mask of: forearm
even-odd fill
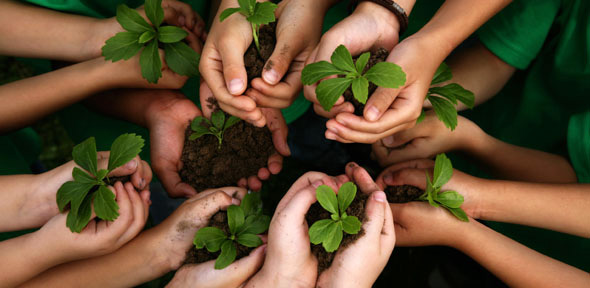
[[[590,287],[590,274],[541,254],[518,243],[494,231],[473,220],[470,229],[461,235],[461,239],[456,247],[464,253],[468,255],[511,287]]]

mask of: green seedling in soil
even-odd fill
[[[223,135],[226,130],[232,126],[238,123],[241,119],[235,116],[231,116],[226,119],[225,113],[220,110],[212,113],[210,120],[202,116],[196,117],[191,123],[191,129],[194,133],[189,136],[189,140],[195,140],[205,135],[212,135],[217,137],[219,143],[218,148],[220,150],[222,143],[223,139]]]
[[[162,0],[145,0],[145,13],[150,21],[151,25],[136,11],[123,4],[117,6],[116,19],[126,31],[118,33],[107,41],[102,48],[102,55],[108,60],[115,62],[121,60],[128,60],[142,50],[139,60],[143,77],[150,83],[157,83],[162,76],[162,63],[160,59],[159,49],[161,45],[164,50],[166,63],[170,69],[180,75],[194,77],[199,75],[198,66],[200,55],[182,41],[188,36],[188,32],[176,26],[161,26],[164,18],[164,11],[161,5]]]
[[[465,212],[460,207],[464,201],[464,197],[456,191],[447,191],[441,192],[441,187],[451,179],[453,171],[452,163],[448,157],[443,153],[436,156],[433,179],[431,180],[427,171],[426,175],[427,183],[425,193],[417,199],[423,201],[428,201],[431,206],[438,207],[442,207],[448,210],[456,217],[462,221],[469,222],[468,218]]]
[[[205,227],[198,230],[195,235],[193,243],[197,249],[205,248],[212,253],[221,251],[214,265],[215,269],[223,269],[233,263],[237,255],[237,245],[241,245],[246,247],[255,248],[263,244],[262,240],[257,235],[267,231],[270,223],[270,217],[262,214],[262,204],[259,193],[248,193],[242,200],[240,206],[232,205],[227,208],[227,215],[229,230],[229,235],[222,230],[216,227]]]
[[[324,248],[327,252],[333,252],[337,250],[343,238],[343,232],[350,234],[357,234],[361,228],[361,223],[357,217],[347,215],[346,210],[355,198],[357,190],[356,185],[351,182],[347,182],[340,187],[337,195],[328,185],[321,185],[316,190],[316,197],[321,206],[327,211],[331,213],[331,219],[325,219],[317,221],[310,227],[309,232],[310,242],[317,245],[321,243]]]
[[[237,12],[246,17],[247,21],[251,23],[252,29],[252,33],[257,50],[260,54],[260,47],[258,35],[260,27],[276,21],[274,13],[277,7],[277,5],[271,2],[256,2],[256,0],[238,0],[240,8],[226,8],[220,15],[220,22],[224,21],[228,17]]]
[[[376,64],[365,73],[363,72],[370,58],[370,52],[361,54],[355,64],[350,53],[344,45],[339,45],[331,56],[332,63],[325,61],[309,64],[303,69],[301,81],[305,85],[311,85],[326,77],[335,75],[340,76],[337,78],[327,79],[319,83],[316,89],[317,98],[324,110],[330,111],[334,104],[343,93],[352,85],[352,91],[356,100],[363,104],[367,101],[370,82],[380,87],[389,88],[398,88],[404,85],[406,81],[406,76],[401,67],[395,64],[387,62],[381,62]]]
[[[108,174],[114,170],[130,161],[138,155],[144,145],[144,141],[142,137],[134,134],[123,134],[114,141],[111,147],[107,169],[98,170],[97,163],[97,155],[95,138],[92,137],[77,145],[73,149],[72,155],[76,164],[85,170],[75,167],[72,173],[74,181],[69,181],[63,184],[58,190],[56,199],[60,212],[63,212],[68,204],[70,209],[66,221],[66,226],[73,232],[80,233],[85,226],[90,222],[92,204],[93,204],[95,213],[98,218],[108,221],[114,221],[119,215],[119,207],[115,200],[115,194],[106,186],[109,181]]]

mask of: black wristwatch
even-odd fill
[[[350,7],[353,8],[360,2],[365,1],[369,1],[378,4],[391,11],[398,19],[400,25],[400,29],[399,34],[403,34],[407,29],[409,20],[408,16],[404,9],[392,0],[351,0]]]

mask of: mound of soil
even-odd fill
[[[317,245],[311,244],[311,252],[315,255],[318,260],[318,275],[323,271],[329,268],[333,261],[334,257],[339,250],[345,249],[365,234],[364,230],[362,227],[358,234],[351,235],[344,232],[342,241],[337,251],[331,253],[327,252],[321,244]],[[362,224],[365,219],[365,209],[366,201],[369,196],[359,191],[351,204],[346,211],[347,215],[352,216],[356,216]],[[306,215],[306,220],[309,226],[319,220],[330,219],[331,213],[327,211],[316,201],[310,208]]]
[[[389,203],[406,203],[415,200],[421,196],[424,192],[423,190],[414,186],[406,185],[400,186],[390,186],[386,187],[385,192],[387,199]]]
[[[380,62],[384,62],[388,56],[389,52],[383,48],[379,48],[376,52],[372,52],[369,60],[363,72],[364,73],[376,64]],[[344,92],[343,96],[346,101],[350,102],[354,105],[355,109],[354,114],[358,116],[362,116],[365,105],[356,100],[353,95],[352,88],[350,87]],[[373,93],[378,87],[374,84],[369,81],[369,89],[368,98],[370,98]],[[357,57],[352,59],[356,64]]]
[[[209,252],[206,248],[201,249],[197,249],[193,246],[187,253],[187,257],[184,264],[190,264],[201,263],[217,259],[221,251],[213,253]],[[213,215],[207,227],[215,227],[220,229],[226,233],[226,235],[229,235],[229,227],[227,223],[227,211],[220,211]],[[237,245],[237,252],[236,261],[244,257],[249,255],[251,251],[256,248],[251,248],[240,245]]]
[[[268,25],[265,25],[260,28],[259,32],[260,54],[257,50],[254,41],[248,48],[244,56],[244,63],[246,68],[248,81],[248,87],[250,87],[251,80],[262,76],[263,69],[270,70],[272,67],[272,63],[269,63],[268,67],[263,66],[272,54],[276,45],[276,35],[275,30],[276,26],[276,22]]]

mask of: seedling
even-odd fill
[[[426,176],[427,181],[426,190],[418,199],[422,201],[428,201],[430,205],[437,207],[441,206],[451,212],[456,217],[462,221],[469,222],[468,218],[465,212],[460,207],[464,201],[464,197],[456,191],[445,191],[441,193],[441,187],[451,179],[453,171],[452,163],[448,157],[443,153],[436,156],[433,179],[431,180],[427,171]]]
[[[144,145],[144,141],[141,136],[133,134],[124,134],[115,139],[112,145],[107,169],[98,170],[97,163],[97,155],[95,138],[92,137],[77,145],[73,149],[72,155],[75,163],[87,171],[74,167],[72,174],[74,181],[69,181],[63,184],[58,190],[56,199],[60,212],[63,212],[68,204],[70,204],[70,210],[67,216],[66,225],[73,232],[80,233],[85,226],[90,222],[91,212],[91,204],[93,204],[95,213],[98,218],[108,221],[114,221],[119,215],[119,207],[115,200],[115,194],[106,186],[109,181],[108,174],[114,170],[130,161],[138,155]]]
[[[220,22],[224,21],[228,17],[237,12],[246,17],[247,21],[251,23],[252,29],[252,33],[257,50],[260,54],[260,47],[258,35],[260,27],[276,21],[274,13],[277,7],[277,5],[271,2],[256,2],[256,0],[238,0],[240,8],[226,8],[220,15]]]
[[[317,221],[310,227],[309,232],[310,242],[317,245],[321,243],[324,248],[327,252],[333,252],[337,250],[343,238],[343,232],[350,234],[357,234],[361,228],[361,223],[357,217],[347,215],[346,210],[355,198],[357,190],[356,185],[350,181],[342,185],[338,191],[337,196],[330,186],[324,185],[319,186],[316,190],[316,197],[321,206],[327,211],[331,213],[331,219],[325,219]]]
[[[162,65],[159,52],[159,45],[163,46],[166,63],[170,69],[180,75],[192,77],[199,75],[198,66],[200,55],[182,41],[188,36],[188,32],[176,26],[161,26],[164,18],[164,11],[161,5],[162,0],[145,0],[145,13],[150,21],[151,25],[136,11],[123,4],[117,7],[116,19],[126,31],[118,33],[107,41],[102,48],[102,55],[108,60],[115,62],[121,60],[128,60],[142,50],[139,60],[143,77],[150,83],[157,83],[162,76]]]
[[[191,123],[191,129],[194,133],[189,136],[189,140],[195,140],[203,136],[208,134],[217,137],[219,143],[218,148],[220,150],[222,143],[223,139],[223,135],[226,130],[232,126],[238,123],[241,119],[235,116],[231,116],[226,120],[225,112],[218,110],[212,113],[210,120],[202,116],[196,117]]]
[[[245,196],[239,206],[233,205],[229,206],[227,210],[227,216],[229,229],[228,234],[222,230],[216,227],[205,227],[198,230],[195,235],[193,243],[197,249],[205,248],[212,253],[221,251],[214,265],[215,269],[222,269],[230,265],[235,259],[237,255],[237,245],[241,245],[246,247],[255,248],[263,244],[262,240],[257,235],[267,231],[270,223],[270,217],[262,214],[262,204],[259,193],[250,193]]]

